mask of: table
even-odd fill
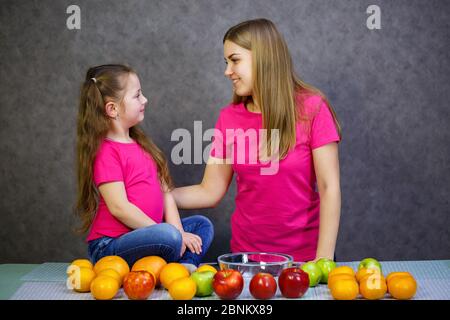
[[[59,263],[27,264],[6,264],[0,265],[0,299],[23,300],[93,300],[91,293],[78,293],[66,288],[66,270],[69,263]],[[420,261],[381,261],[384,275],[394,271],[407,271],[413,274],[418,284],[417,292],[413,300],[450,300],[450,260],[422,260]],[[332,300],[328,287],[322,284],[308,290],[301,300]],[[149,299],[154,300],[171,300],[167,291],[163,289],[155,289]],[[253,299],[248,291],[248,282],[238,299],[245,300]],[[337,266],[347,265],[356,270],[359,262],[339,262]],[[121,288],[114,299],[121,300],[128,299]],[[209,297],[193,298],[204,300],[217,300],[218,298],[215,294]],[[279,290],[273,300],[284,300]],[[388,293],[384,299],[391,299]]]

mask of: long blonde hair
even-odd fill
[[[341,128],[334,111],[325,95],[319,90],[301,80],[295,73],[290,53],[284,39],[272,22],[266,19],[256,19],[242,22],[230,28],[224,35],[223,43],[228,40],[252,52],[252,62],[253,92],[252,96],[246,97],[233,94],[233,103],[248,103],[253,98],[261,110],[263,121],[263,128],[267,129],[267,144],[269,155],[271,151],[270,142],[273,129],[279,129],[279,157],[283,159],[296,143],[296,125],[298,120],[308,123],[311,118],[306,114],[299,96],[318,95],[327,103],[334,119],[339,136],[341,137]]]
[[[133,69],[124,65],[110,64],[90,68],[87,72],[85,80],[81,88],[77,126],[77,157],[76,161],[77,187],[77,200],[75,210],[75,214],[81,218],[82,226],[77,230],[80,234],[88,231],[97,211],[99,199],[99,192],[93,181],[93,163],[99,147],[111,126],[112,119],[106,114],[105,104],[110,101],[122,104],[126,82],[131,73],[137,74]],[[129,129],[129,134],[154,160],[157,166],[159,179],[162,186],[173,187],[165,156],[137,124]]]

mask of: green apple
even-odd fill
[[[197,288],[195,296],[199,297],[203,297],[211,295],[213,292],[212,282],[214,277],[215,273],[211,271],[203,271],[199,272],[195,271],[197,272],[193,272],[190,276],[192,280],[196,283]]]
[[[363,268],[373,268],[377,269],[381,272],[382,271],[382,267],[381,265],[376,259],[372,258],[365,258],[360,262],[358,266],[358,270],[362,269]]]
[[[302,265],[300,268],[307,273],[308,273],[309,279],[309,285],[310,287],[314,287],[320,282],[322,275],[321,269],[317,266],[317,264],[311,261]]]
[[[325,258],[320,258],[316,263],[317,266],[321,269],[322,273],[321,283],[328,283],[328,276],[331,271],[335,268],[336,268],[336,263],[332,260]]]

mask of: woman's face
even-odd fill
[[[224,58],[227,66],[224,73],[232,82],[234,92],[239,96],[251,96],[253,92],[252,65],[252,58],[251,51],[239,46],[236,44],[228,40],[226,40],[224,44]]]

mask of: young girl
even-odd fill
[[[197,215],[181,219],[170,191],[172,183],[164,155],[151,139],[147,138],[138,124],[143,121],[147,100],[143,94],[137,74],[131,68],[121,65],[102,65],[89,69],[82,87],[77,126],[77,165],[78,187],[77,212],[83,221],[82,231],[90,231],[87,238],[89,257],[94,263],[104,256],[117,255],[125,259],[131,267],[136,260],[146,256],[157,255],[169,262],[177,261],[192,266],[197,266],[209,247],[213,237],[213,226],[207,218]]]
[[[243,22],[229,29],[223,39],[226,66],[225,75],[233,84],[233,103],[222,109],[216,124],[217,133],[214,138],[210,157],[201,184],[174,189],[173,194],[179,208],[202,208],[215,206],[227,192],[232,176],[236,174],[237,193],[235,199],[235,209],[231,219],[231,248],[232,252],[249,251],[278,252],[292,255],[296,261],[316,260],[322,257],[333,259],[339,223],[341,201],[339,175],[338,146],[340,139],[340,127],[333,110],[322,93],[317,89],[303,82],[295,75],[290,54],[284,40],[272,22],[263,18]],[[278,165],[272,174],[262,174],[262,169],[266,167],[259,154],[257,163],[249,163],[248,144],[239,144],[239,134],[229,136],[227,132],[256,133],[262,129],[267,130],[266,141],[257,142],[270,147],[272,134],[278,132],[278,145],[269,149],[268,156],[279,155]],[[271,154],[270,150],[279,151]]]

